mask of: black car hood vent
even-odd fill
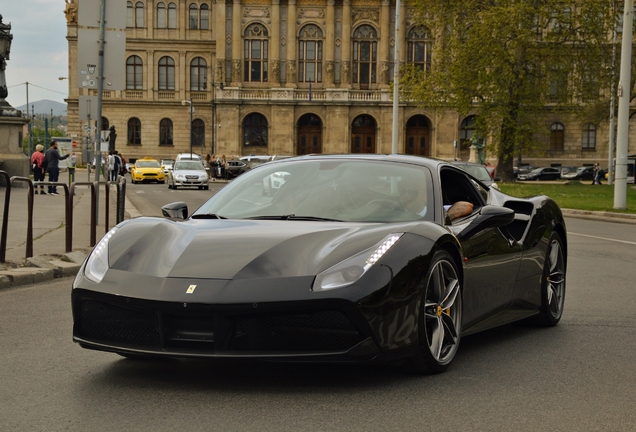
[[[392,232],[403,232],[407,230],[407,226],[380,224],[348,224],[328,222],[232,220],[191,220],[184,223],[155,218],[138,218],[123,225],[110,242],[110,258],[111,268],[149,276],[182,278],[241,279],[314,275],[355,254],[371,247]]]

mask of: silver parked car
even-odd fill
[[[177,160],[174,165],[173,169],[167,173],[168,178],[167,181],[169,189],[176,189],[181,186],[184,187],[196,187],[207,190],[209,189],[209,181],[207,172],[201,161],[193,160]]]

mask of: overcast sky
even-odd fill
[[[0,13],[3,17],[3,24],[11,24],[13,37],[10,55],[5,73],[9,94],[6,100],[14,107],[18,107],[26,103],[26,83],[28,81],[29,103],[45,99],[57,101],[63,103],[68,94],[68,80],[59,80],[59,77],[68,77],[68,44],[66,38],[66,19],[64,14],[65,0],[0,0]]]

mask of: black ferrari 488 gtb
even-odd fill
[[[83,347],[133,357],[248,358],[285,361],[385,362],[405,364],[417,372],[434,373],[444,371],[455,357],[462,336],[523,319],[548,327],[558,324],[564,307],[567,248],[566,226],[560,209],[549,197],[517,198],[488,187],[458,167],[444,161],[403,155],[310,155],[263,164],[231,182],[190,215],[184,202],[163,206],[164,218],[144,217],[123,221],[104,236],[87,258],[73,284],[72,305],[74,322],[73,339]]]

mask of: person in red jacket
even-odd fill
[[[35,182],[39,182],[44,181],[45,177],[43,164],[44,158],[44,146],[39,143],[36,147],[36,151],[32,154],[31,159],[31,163],[34,180]],[[45,190],[43,185],[39,185],[39,194],[46,194]],[[36,183],[35,188],[35,194],[38,194],[38,186]]]

